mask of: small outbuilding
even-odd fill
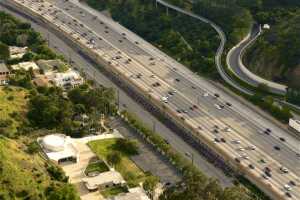
[[[6,65],[4,64],[6,63],[0,62],[0,85],[7,85],[8,83],[10,72]]]
[[[105,172],[101,173],[96,176],[92,177],[87,177],[82,180],[89,191],[93,191],[98,189],[102,190],[106,188],[112,187],[114,186],[123,185],[126,183],[120,173],[114,170],[112,170]]]
[[[47,157],[51,160],[59,164],[60,163],[66,161],[73,161],[77,162],[79,159],[78,151],[73,143],[73,140],[68,136],[66,136],[62,134],[51,134],[53,135],[48,135],[42,138],[38,138],[38,142],[42,148]]]

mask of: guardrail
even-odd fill
[[[210,141],[207,135],[199,133],[198,129],[191,124],[184,120],[178,117],[175,112],[168,108],[163,105],[158,99],[154,98],[149,94],[144,91],[140,86],[132,84],[129,78],[123,74],[119,72],[112,66],[98,54],[90,49],[79,41],[74,40],[66,31],[63,27],[59,27],[53,24],[45,18],[27,8],[17,3],[11,6],[15,6],[21,10],[25,9],[24,12],[27,12],[41,20],[41,22],[45,24],[53,30],[58,34],[63,35],[63,37],[70,41],[83,50],[81,51],[101,65],[106,72],[116,81],[119,82],[124,89],[131,92],[138,98],[143,102],[143,104],[147,105],[147,109],[149,109],[153,112],[158,116],[162,116],[166,121],[167,126],[172,128],[174,130],[176,127],[176,132],[180,131],[180,134],[187,142],[200,148],[199,152],[204,154],[212,155],[215,160],[220,163],[221,166],[228,166],[228,169],[234,169],[235,171],[243,173],[244,175],[256,184],[264,188],[265,192],[276,199],[281,199],[284,197],[274,188],[266,188],[266,185],[262,183],[259,179],[257,174],[246,169],[245,164],[236,165],[236,164],[231,154],[224,149],[219,146],[214,145],[212,141]],[[5,1],[5,2],[10,3],[14,2],[10,0],[9,2]],[[204,149],[209,151],[202,151]]]

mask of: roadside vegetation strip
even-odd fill
[[[92,141],[88,143],[89,146],[96,155],[101,158],[108,162],[110,154],[114,152],[120,152],[121,159],[120,162],[116,163],[114,167],[119,172],[120,172],[123,177],[127,182],[129,187],[134,187],[138,185],[140,183],[145,181],[148,175],[144,172],[131,160],[129,155],[125,152],[120,149],[121,148],[116,148],[117,139],[113,138],[115,139],[106,139],[102,140]]]
[[[140,134],[164,156],[168,158],[171,164],[175,166],[184,176],[188,175],[189,176],[200,176],[206,178],[206,176],[193,165],[192,165],[191,161],[187,159],[180,154],[160,136],[149,128],[138,119],[137,116],[124,110],[120,114],[123,119],[133,128]],[[238,179],[235,179],[235,184],[238,186],[242,186],[248,191],[249,199],[264,200],[270,200],[270,198],[264,194],[261,190],[254,185],[245,178],[240,176]]]

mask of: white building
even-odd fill
[[[118,185],[122,185],[126,183],[122,177],[120,173],[114,170],[112,170],[110,171],[104,172],[97,175],[98,176],[91,177],[87,177],[82,179],[87,189],[91,191],[94,190],[101,189],[99,190],[114,186]]]
[[[13,65],[11,66],[12,70],[15,70],[13,71],[24,69],[25,71],[29,71],[29,70],[31,67],[33,71],[37,72],[39,71],[39,67],[37,66],[35,62],[22,62],[20,63],[19,63],[15,65]]]
[[[296,120],[291,118],[289,120],[289,126],[295,130],[299,133],[300,133],[300,120]]]
[[[52,80],[53,84],[59,87],[74,87],[80,85],[84,83],[84,79],[81,77],[79,73],[73,70],[68,70],[67,72],[61,73],[54,73],[52,77],[49,77],[50,80]]]
[[[5,63],[0,62],[0,85],[7,85],[9,80],[10,71],[9,70],[5,64]]]
[[[28,47],[23,47],[9,46],[9,48],[10,58],[14,59],[15,58],[22,58],[26,53],[28,49]]]
[[[68,136],[66,136],[62,134],[51,134],[53,135],[48,135],[42,138],[38,138],[38,142],[46,155],[49,159],[58,163],[65,161],[73,161],[78,162],[79,158],[78,152],[76,148],[75,144],[73,144],[72,139]]]
[[[137,188],[130,188],[128,193],[122,193],[116,196],[109,198],[109,200],[150,200],[150,198],[145,194],[144,190],[140,187],[135,187]]]

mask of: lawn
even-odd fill
[[[138,185],[140,182],[144,182],[147,177],[147,176],[130,158],[123,152],[121,152],[121,162],[115,166],[116,170],[120,172],[125,180],[126,180],[130,188]],[[105,160],[106,160],[107,156],[108,155],[112,152],[115,151],[114,145],[115,145],[117,139],[103,139],[105,140],[100,140],[89,142],[88,144],[92,150],[96,155]]]
[[[111,196],[115,196],[121,193],[125,193],[129,191],[128,190],[126,187],[122,186],[114,186],[116,187],[112,187],[105,190],[101,191],[101,194],[105,197],[103,198],[107,198]]]
[[[101,161],[98,161],[90,163],[89,164],[86,169],[85,172],[85,174],[88,174],[96,172],[97,173],[102,173],[108,171],[109,171],[109,170],[108,166],[103,162]]]
[[[12,122],[10,125],[2,125],[3,128],[4,126],[4,131],[5,133],[9,133],[9,135],[13,135],[17,130],[17,128],[20,124],[22,120],[21,120],[26,112],[27,108],[27,102],[26,98],[25,98],[28,93],[27,90],[21,88],[15,87],[0,87],[0,119],[2,123],[8,120]]]

